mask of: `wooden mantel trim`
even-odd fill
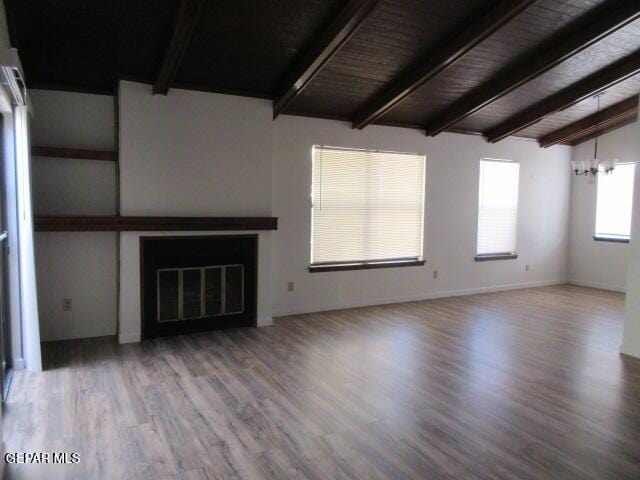
[[[99,216],[36,216],[34,220],[35,231],[46,232],[116,231],[222,231],[245,230],[277,230],[278,217],[165,217]]]

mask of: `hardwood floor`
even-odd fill
[[[44,345],[45,373],[17,372],[6,407],[4,428],[8,451],[79,451],[82,461],[75,465],[9,465],[10,478],[30,479],[293,479],[640,479],[640,360],[620,356],[624,300],[621,294],[571,286],[557,286],[280,318],[270,328],[233,330],[154,340],[143,344],[117,345],[112,338],[52,343]]]

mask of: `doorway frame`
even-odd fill
[[[12,364],[14,370],[24,369],[25,365],[22,355],[21,311],[20,281],[18,219],[17,188],[17,179],[15,141],[15,119],[12,98],[3,85],[0,85],[0,114],[4,117],[2,134],[3,138],[4,179],[2,179],[6,188],[6,228],[8,236],[8,246],[9,250],[7,266],[8,297],[7,301],[10,320]]]

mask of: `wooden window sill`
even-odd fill
[[[628,238],[602,237],[604,236],[595,236],[592,238],[596,241],[604,242],[621,243],[627,244],[630,243],[630,239]]]
[[[518,258],[518,254],[486,254],[482,255],[475,255],[475,261],[478,262],[498,260],[509,260]]]
[[[423,260],[417,260],[413,261],[406,261],[371,263],[338,264],[324,265],[313,265],[309,267],[309,272],[313,273],[358,270],[385,268],[405,267],[418,266],[423,266],[426,262]]]

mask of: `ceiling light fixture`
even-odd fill
[[[612,173],[615,168],[618,161],[617,159],[598,159],[598,139],[600,132],[600,123],[598,123],[596,127],[596,133],[593,159],[578,161],[572,161],[571,164],[572,169],[575,175],[595,176],[599,173],[603,173],[608,174]],[[597,101],[597,111],[599,114],[600,108],[600,97],[606,92],[602,92],[595,95],[594,97]]]

